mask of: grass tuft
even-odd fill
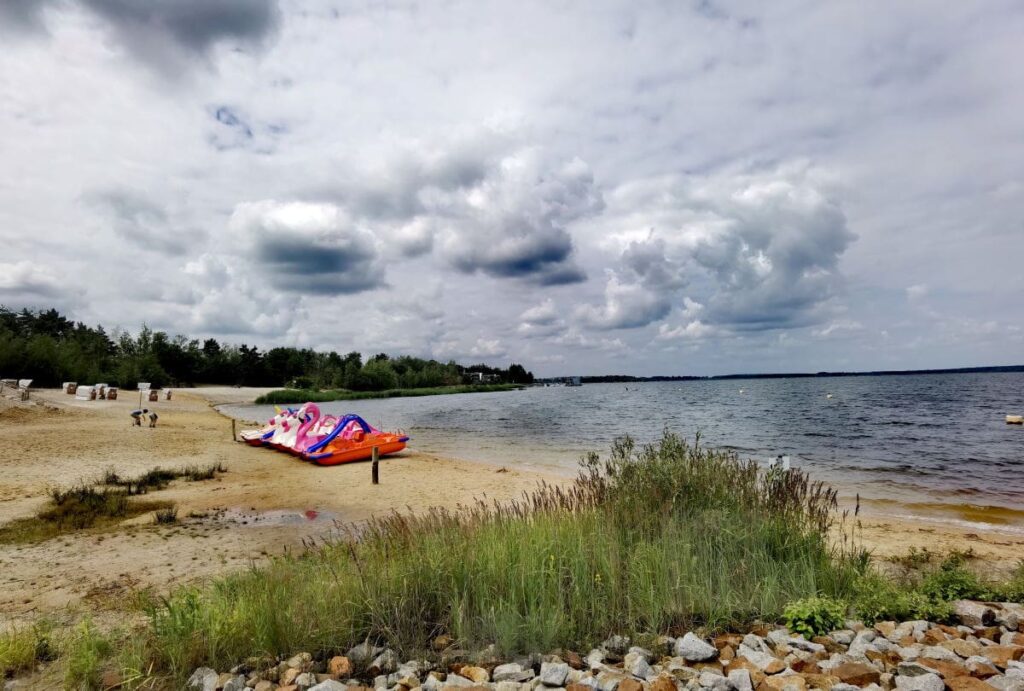
[[[154,523],[160,525],[173,524],[177,523],[178,517],[178,511],[176,506],[173,505],[157,510],[154,515]]]

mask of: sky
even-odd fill
[[[400,354],[496,364],[520,362],[539,375],[620,373],[638,375],[925,368],[1024,363],[1024,5],[1015,0],[959,3],[854,1],[694,2],[375,1],[207,0],[0,0],[0,303],[12,308],[56,307],[78,321],[136,331],[140,326],[237,343]]]

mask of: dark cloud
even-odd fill
[[[201,230],[190,227],[170,218],[166,209],[138,191],[124,188],[92,193],[85,198],[88,202],[106,216],[113,231],[122,239],[145,250],[173,256],[182,255],[202,241],[204,234]]]
[[[247,249],[258,273],[266,276],[273,286],[289,292],[331,295],[358,293],[385,286],[385,268],[373,235],[355,226],[341,210],[332,205],[294,202],[283,204],[270,201],[238,205],[229,223],[234,233]]]
[[[258,47],[277,31],[281,21],[277,0],[69,0],[72,5],[79,5],[101,18],[116,40],[135,56],[168,73],[178,72],[182,58],[196,57],[205,58],[216,44],[227,42],[249,47]],[[17,31],[45,32],[44,10],[52,4],[52,0],[0,0],[0,23]]]

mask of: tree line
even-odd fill
[[[307,348],[277,347],[261,352],[256,346],[219,343],[215,338],[197,339],[142,327],[137,336],[117,329],[109,333],[101,326],[92,327],[70,320],[55,309],[14,311],[0,305],[0,377],[33,379],[36,387],[58,386],[63,380],[84,383],[106,382],[120,387],[134,387],[137,382],[150,382],[154,387],[208,384],[259,386],[281,386],[316,389],[339,388],[361,391],[445,386],[471,383],[473,372],[488,374],[500,382],[532,384],[533,374],[515,362],[505,369],[480,364],[467,366],[407,356],[393,357],[381,352],[364,360],[361,353],[353,351],[341,356],[337,351],[320,352]]]

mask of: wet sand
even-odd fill
[[[0,398],[0,523],[31,516],[47,502],[47,488],[94,480],[110,467],[123,476],[138,475],[156,466],[171,468],[222,463],[228,472],[209,482],[177,482],[150,497],[178,504],[180,524],[157,527],[150,515],[142,515],[113,530],[72,534],[33,545],[0,545],[0,624],[70,607],[97,610],[118,607],[134,589],[153,588],[157,590],[261,562],[274,553],[302,548],[303,540],[329,535],[339,523],[356,522],[389,510],[465,504],[477,497],[509,500],[543,481],[562,482],[567,478],[417,453],[414,448],[381,462],[381,485],[372,486],[367,462],[322,468],[270,450],[253,448],[231,441],[231,421],[211,407],[217,403],[250,401],[263,390],[223,388],[176,391],[173,399],[151,405],[161,415],[157,429],[131,427],[128,413],[138,405],[138,393],[122,392],[119,401],[80,402],[58,391],[33,392],[33,405],[25,406]],[[894,519],[870,513],[861,516],[858,539],[881,557],[905,553],[910,546],[937,551],[971,548],[996,568],[1011,566],[1024,550],[1024,536],[919,520]]]

